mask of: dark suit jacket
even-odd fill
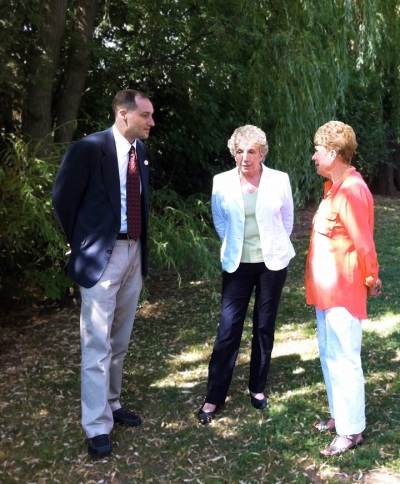
[[[92,134],[71,145],[65,154],[57,175],[52,196],[54,208],[71,248],[71,253],[68,265],[68,274],[80,285],[87,288],[94,286],[100,278],[110,258],[121,223],[121,198],[117,154],[112,129],[110,128],[104,131]],[[142,273],[147,276],[147,231],[149,215],[149,164],[143,162],[149,158],[146,148],[142,141],[137,140],[136,151],[140,172],[142,192],[142,230],[141,239]]]

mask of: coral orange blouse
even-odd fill
[[[370,287],[377,280],[379,269],[373,236],[374,224],[374,209],[372,196],[364,180],[354,167],[349,167],[343,178],[334,184],[330,181],[325,183],[325,193],[314,219],[306,267],[306,302],[316,306],[319,311],[335,307],[344,307],[355,317],[361,319],[367,318],[367,291],[366,278],[372,276]]]

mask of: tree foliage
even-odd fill
[[[356,123],[360,140],[371,140],[369,122],[360,114],[369,104],[371,113],[381,113],[376,124],[378,140],[385,132],[384,148],[379,159],[360,143],[360,165],[371,180],[379,176],[382,165],[394,165],[389,153],[398,147],[400,110],[399,89],[399,1],[371,0],[323,0],[316,6],[313,0],[254,1],[250,7],[246,0],[210,0],[203,2],[192,0],[122,0],[100,0],[10,1],[1,0],[3,38],[1,52],[5,67],[0,84],[7,100],[1,111],[4,129],[11,132],[22,125],[24,134],[29,138],[40,140],[53,133],[55,141],[65,143],[112,123],[110,104],[115,91],[125,87],[139,88],[151,94],[155,103],[157,127],[151,140],[156,186],[163,186],[167,180],[182,195],[210,190],[212,174],[232,164],[225,144],[234,128],[243,123],[256,123],[267,131],[271,147],[268,163],[290,174],[297,203],[302,204],[319,193],[319,183],[309,164],[311,138],[318,125],[330,119],[340,117]]]
[[[152,182],[155,200],[165,200],[166,192],[173,198],[164,204],[177,212],[165,212],[160,203],[152,204],[158,217],[185,212],[176,195],[188,200],[187,213],[193,209],[193,196],[209,197],[213,175],[234,165],[226,144],[234,128],[247,123],[257,124],[267,132],[270,148],[266,163],[289,174],[297,207],[320,197],[321,183],[310,163],[313,134],[318,126],[331,119],[340,119],[354,126],[359,142],[355,163],[376,192],[395,195],[400,189],[400,54],[400,0],[320,0],[317,6],[314,0],[233,0],[141,0],[0,0],[0,90],[3,102],[0,108],[0,130],[4,140],[12,138],[15,142],[36,143],[35,155],[30,162],[39,164],[45,160],[58,161],[59,148],[82,136],[111,125],[113,121],[110,105],[116,90],[129,87],[149,92],[154,103],[156,126],[148,142],[151,154]],[[13,225],[6,221],[17,217],[7,206],[2,213],[4,230]],[[49,182],[41,195],[45,206],[50,197],[51,186]],[[0,157],[0,166],[7,170],[6,151]],[[161,251],[156,252],[170,262],[171,254]],[[190,239],[182,239],[181,253],[188,253],[183,247]],[[170,246],[175,258],[180,248]],[[43,217],[53,216],[48,212],[41,212]]]

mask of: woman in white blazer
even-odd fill
[[[275,324],[281,294],[286,279],[288,263],[295,254],[290,238],[293,225],[293,200],[288,174],[265,167],[264,161],[269,149],[265,133],[255,126],[246,125],[236,129],[228,142],[228,146],[236,162],[236,168],[214,176],[212,196],[212,212],[214,224],[221,241],[221,260],[223,271],[221,309],[221,316],[209,365],[208,383],[206,399],[198,412],[198,421],[207,425],[225,403],[240,345],[245,317],[252,293],[255,287],[255,302],[253,310],[253,331],[249,383],[250,399],[253,406],[261,410],[267,408],[267,400],[264,393],[274,340]]]

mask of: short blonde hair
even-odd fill
[[[265,158],[268,152],[269,148],[267,138],[265,132],[259,128],[255,126],[251,125],[245,125],[236,129],[233,133],[227,144],[228,147],[232,156],[235,156],[235,148],[240,144],[244,144],[249,147],[255,145],[259,145],[261,155]]]
[[[339,121],[329,121],[318,129],[314,137],[314,146],[323,146],[330,150],[335,150],[337,154],[345,163],[350,164],[355,151],[357,147],[356,134],[351,126]]]

